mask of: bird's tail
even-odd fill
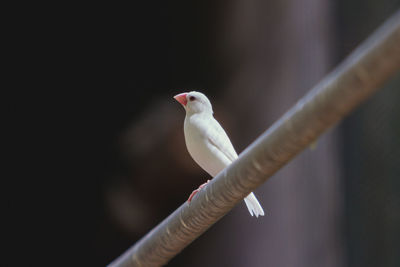
[[[252,217],[253,215],[253,213],[256,217],[260,216],[264,216],[264,211],[257,199],[253,193],[250,193],[244,200],[247,207]]]

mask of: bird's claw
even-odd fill
[[[189,202],[187,203],[190,203],[192,199],[195,195],[196,194],[197,194],[200,189],[195,189],[197,190],[193,190],[189,197],[187,201]]]
[[[204,187],[208,184],[210,180],[207,180],[207,182],[199,186],[199,188],[195,190],[193,190],[189,197],[187,201],[189,202],[187,203],[190,203],[193,197]]]

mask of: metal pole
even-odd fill
[[[108,266],[160,266],[165,264],[227,213],[239,202],[251,192],[263,183],[289,161],[307,147],[323,133],[328,129],[336,124],[374,93],[390,78],[400,71],[400,11],[398,11],[389,19],[332,72],[311,90],[304,97],[265,132],[242,153],[239,158],[210,182],[192,201],[190,205],[186,202],[112,263]]]

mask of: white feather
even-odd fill
[[[185,107],[186,111],[186,115],[184,125],[185,142],[189,153],[197,164],[198,164],[213,177],[214,177],[226,167],[239,157],[238,156],[229,138],[224,130],[218,122],[214,119],[211,103],[204,94],[197,92],[191,92],[186,94],[187,102]],[[264,216],[264,211],[253,193],[250,193],[244,200],[251,215],[260,216]],[[191,102],[191,97],[194,97]]]
[[[258,219],[258,216],[264,216],[264,211],[262,207],[255,196],[254,193],[250,193],[244,200],[247,207],[251,215],[253,216],[253,213]]]

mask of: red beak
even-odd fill
[[[187,93],[180,93],[182,94],[175,95],[174,98],[176,100],[184,106],[186,106],[187,102],[187,101],[186,97]]]

